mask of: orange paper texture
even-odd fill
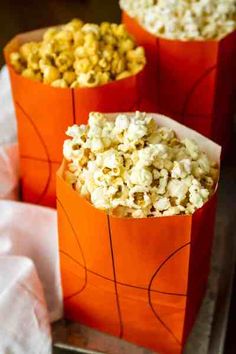
[[[123,12],[123,20],[128,30],[134,37],[138,44],[144,46],[149,63],[148,68],[149,76],[157,102],[158,112],[169,116],[186,125],[217,142],[226,150],[229,146],[232,129],[233,115],[235,111],[236,77],[236,31],[219,40],[193,41],[183,41],[166,39],[155,36],[146,31],[137,21]]]
[[[110,216],[94,207],[84,199],[63,180],[65,161],[60,168],[57,175],[57,185],[59,242],[65,316],[71,319],[165,354],[180,353],[193,324],[206,289],[214,227],[216,194],[200,209],[192,215],[141,219],[121,218]],[[193,131],[166,117],[154,115],[158,123],[173,128],[180,137],[189,137],[195,139],[208,156],[219,163],[220,155],[219,146]],[[110,118],[114,115],[106,115]]]
[[[9,62],[9,54],[13,51],[18,49],[21,44],[33,40],[41,40],[44,30],[39,30],[16,36],[5,48],[5,55],[9,70],[13,97],[17,119],[18,127],[18,136],[20,151],[20,161],[23,201],[55,207],[55,178],[56,170],[59,168],[62,157],[62,145],[65,138],[65,132],[68,126],[75,124],[87,123],[88,116],[90,111],[111,112],[120,111],[151,110],[149,104],[141,92],[145,89],[145,69],[132,77],[112,82],[102,86],[94,88],[78,88],[80,89],[55,88],[23,77],[14,71]]]

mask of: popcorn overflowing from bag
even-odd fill
[[[201,208],[213,193],[218,179],[219,170],[217,164],[209,159],[193,140],[186,138],[180,140],[172,129],[157,125],[156,121],[147,113],[136,112],[132,114],[118,114],[114,120],[109,120],[101,113],[90,113],[88,125],[74,125],[68,128],[67,133],[70,139],[65,140],[63,150],[64,157],[67,162],[64,178],[70,185],[97,208],[105,211],[114,216],[135,218],[167,216],[182,214],[192,214],[196,209]]]
[[[119,80],[136,74],[143,69],[146,61],[143,47],[137,46],[122,24],[104,22],[99,25],[89,23],[85,24],[77,18],[64,25],[47,29],[41,42],[29,42],[24,44],[20,47],[19,51],[11,53],[10,58],[11,64],[17,72],[25,77],[61,88],[94,87],[102,85],[115,80]]]
[[[120,0],[120,7],[132,17],[136,18],[143,25],[145,29],[155,35],[167,38],[185,40],[217,39],[222,37],[236,29],[236,4],[235,0],[149,0]]]

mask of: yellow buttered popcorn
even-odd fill
[[[10,53],[10,61],[16,72],[28,78],[41,81],[54,87],[69,87],[73,88],[86,87],[95,87],[106,84],[112,81],[124,79],[130,76],[135,75],[144,68],[146,61],[144,49],[136,45],[133,39],[128,33],[123,25],[106,22],[101,23],[100,25],[88,23],[84,24],[80,19],[75,19],[66,24],[58,27],[50,28],[46,30],[40,42],[31,42],[23,44],[17,52]]]
[[[179,139],[171,128],[159,127],[150,114],[138,112],[128,115],[124,113],[118,114],[114,120],[107,120],[102,113],[90,113],[88,125],[75,126],[69,127],[66,133],[69,137],[64,143],[63,154],[68,163],[65,173],[65,180],[78,192],[97,208],[116,216],[137,218],[192,214],[197,209],[202,207],[215,190],[219,172],[217,165],[208,158],[195,142],[189,139]]]

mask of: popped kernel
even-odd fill
[[[10,61],[12,65],[17,73],[22,73],[22,72],[26,67],[26,66],[21,55],[19,54],[21,53],[16,52],[12,52],[10,55]]]
[[[47,66],[45,65],[42,71],[43,77],[43,78],[44,83],[50,84],[54,81],[60,78],[60,74],[58,69],[56,67],[52,66]]]
[[[116,76],[116,80],[119,80],[127,78],[133,74],[131,72],[126,70],[127,71],[124,71]]]
[[[154,203],[154,205],[155,209],[159,211],[163,211],[168,210],[171,206],[169,198],[165,197],[158,199],[156,203]]]
[[[67,88],[68,86],[67,82],[63,79],[59,79],[57,80],[56,80],[52,82],[51,81],[51,85],[52,87],[63,88]]]
[[[104,22],[99,25],[90,23],[85,24],[76,18],[64,25],[46,30],[41,41],[25,43],[21,45],[18,51],[10,54],[10,62],[16,72],[28,78],[40,81],[55,87],[68,87],[72,88],[87,87],[95,87],[103,85],[115,80],[120,80],[137,74],[142,71],[146,63],[145,53],[143,48],[136,45],[132,37],[129,35],[124,26],[112,23]],[[33,70],[37,75],[33,75]]]
[[[133,185],[138,185],[149,186],[152,184],[153,178],[151,171],[147,168],[143,167],[141,170],[139,167],[135,167],[131,170],[130,175],[130,180]]]
[[[74,56],[72,52],[68,51],[63,51],[65,52],[60,53],[55,60],[55,63],[59,70],[59,71],[63,73],[69,69],[72,68],[73,63],[74,59]]]
[[[88,125],[74,125],[68,128],[66,134],[71,138],[64,141],[63,154],[68,163],[65,176],[65,180],[77,191],[96,207],[109,213],[121,217],[143,218],[190,214],[194,213],[196,209],[201,208],[213,193],[217,182],[219,172],[216,164],[208,159],[207,155],[199,149],[198,145],[194,141],[187,139],[179,139],[173,130],[163,127],[159,127],[151,115],[139,112],[128,115],[124,113],[118,114],[114,120],[107,120],[104,114],[94,112],[89,115]],[[155,142],[150,142],[150,136],[155,136]]]
[[[69,86],[70,85],[76,80],[76,76],[75,72],[71,71],[65,71],[63,74],[63,78],[66,82]]]
[[[29,78],[36,81],[41,81],[42,79],[42,75],[38,72],[35,71],[30,68],[27,68],[22,71],[22,76],[25,77]]]

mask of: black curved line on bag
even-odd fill
[[[70,226],[76,240],[76,241],[81,253],[84,265],[82,265],[82,266],[84,270],[84,283],[80,290],[74,293],[69,296],[65,297],[64,300],[68,300],[75,296],[79,294],[84,290],[87,285],[87,269],[85,257],[80,243],[79,239],[71,221],[63,205],[59,199],[57,198],[58,203],[61,207],[63,211]]]
[[[123,336],[123,325],[121,311],[118,292],[117,286],[116,275],[115,264],[113,248],[112,237],[109,214],[108,216],[107,214],[108,229],[109,235],[110,248],[111,252],[112,263],[114,282],[114,286],[116,298],[116,302],[118,314],[120,325],[120,330],[119,337],[122,338]]]
[[[154,273],[150,280],[148,287],[148,302],[151,309],[154,315],[157,319],[169,333],[170,333],[177,343],[181,345],[181,343],[178,338],[177,338],[173,332],[165,323],[160,317],[157,312],[152,303],[151,294],[151,290],[152,284],[155,278],[165,264],[181,250],[187,246],[191,245],[190,244],[190,242],[188,242],[174,251],[159,265],[157,269]]]
[[[47,146],[42,137],[36,125],[29,115],[28,115],[20,104],[16,100],[15,104],[16,102],[17,107],[21,110],[23,114],[28,120],[32,126],[42,145],[47,158],[46,160],[48,164],[48,176],[46,181],[45,186],[41,194],[38,198],[34,203],[37,204],[39,204],[44,197],[48,190],[51,178],[52,173],[52,169],[51,164],[50,157]]]
[[[187,94],[185,100],[183,104],[182,112],[183,122],[186,118],[187,112],[189,104],[195,92],[198,87],[207,76],[210,75],[213,70],[216,70],[216,65],[213,66],[205,70],[201,76],[196,80],[192,87]]]
[[[178,296],[186,297],[186,294],[180,293],[176,293],[160,291],[159,290],[151,289],[151,292],[165,295]],[[119,285],[131,288],[148,291],[148,288],[139,286],[137,286],[130,284],[118,281],[116,283]],[[114,282],[114,280],[110,278],[96,272],[88,268],[86,268],[88,273],[90,273],[103,279],[112,282]],[[74,258],[69,254],[63,250],[60,249],[59,252],[65,256],[69,258],[73,261],[78,265],[83,268],[85,267],[79,261]]]

